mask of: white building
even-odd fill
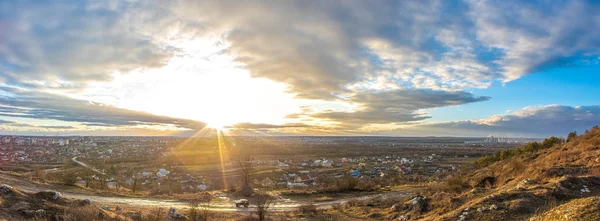
[[[170,172],[163,168],[160,168],[156,175],[159,177],[163,177],[167,176]]]

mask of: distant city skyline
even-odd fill
[[[0,135],[180,136],[204,136],[219,130],[231,136],[393,136],[516,137],[537,138],[566,135],[575,130],[580,133],[600,123],[600,40],[600,3],[593,1],[391,1],[144,1],[120,0],[102,1],[0,1],[0,29],[9,31],[0,32]]]

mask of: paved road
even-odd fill
[[[41,184],[37,184],[24,179],[20,177],[8,174],[0,173],[0,184],[7,184],[26,192],[38,192],[44,190],[51,189],[59,191],[65,197],[76,199],[87,199],[100,204],[115,204],[136,206],[143,207],[164,207],[168,208],[172,207],[178,209],[188,208],[188,204],[182,201],[162,199],[142,198],[137,198],[114,196],[99,196],[76,192],[66,189],[64,189],[57,185]],[[334,205],[342,204],[352,200],[365,200],[377,198],[385,199],[410,195],[412,191],[409,190],[405,191],[394,191],[369,195],[357,197],[351,197],[332,201],[313,203],[317,208],[324,209],[330,208]],[[291,211],[295,210],[304,203],[283,199],[277,199],[271,207],[273,211]],[[237,208],[231,203],[219,203],[210,205],[209,209],[213,211],[254,211],[256,207],[244,208]]]

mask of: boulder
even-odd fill
[[[62,198],[62,197],[61,193],[56,191],[50,190],[46,190],[36,193],[36,197],[48,200],[58,200]]]
[[[12,194],[14,191],[13,187],[5,184],[1,184],[0,187],[0,194],[6,195],[8,194]]]
[[[426,212],[428,209],[429,204],[425,197],[419,196],[417,196],[412,199],[408,201],[409,206],[412,210],[417,212],[422,213]]]
[[[91,201],[89,199],[86,199],[78,201],[78,204],[81,206],[86,206],[91,205]]]
[[[482,178],[475,184],[475,187],[483,188],[490,187],[494,187],[496,183],[497,179],[496,177],[491,176],[487,176]]]
[[[496,204],[492,204],[489,208],[491,210],[496,210],[500,209]]]
[[[488,211],[486,210],[489,210],[485,207],[481,207],[476,210],[481,213]]]
[[[173,209],[172,206],[169,210],[168,214],[168,218],[170,218],[174,220],[186,220],[186,217],[182,215],[177,211],[176,211],[174,207]]]
[[[26,202],[20,201],[22,202],[15,203],[15,204],[11,206],[11,210],[15,211],[19,211],[26,210],[30,209],[30,204]]]
[[[476,195],[481,193],[483,192],[483,188],[479,187],[475,187],[477,188],[473,188],[470,192],[472,195]]]

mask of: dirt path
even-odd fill
[[[64,197],[76,199],[88,199],[94,202],[102,204],[126,205],[144,207],[161,207],[181,209],[189,207],[185,201],[163,199],[141,198],[137,198],[117,196],[100,196],[77,192],[57,185],[47,184],[38,184],[14,175],[0,173],[0,184],[6,184],[27,192],[37,192],[49,189],[59,191]],[[365,200],[377,198],[385,199],[389,198],[406,196],[412,193],[412,190],[396,191],[375,194],[357,197],[351,197],[325,202],[311,203],[322,209],[330,208],[335,205],[341,204],[353,200]],[[270,207],[275,211],[291,211],[295,210],[300,206],[310,202],[300,202],[287,199],[279,199]],[[237,208],[231,203],[215,203],[210,205],[209,209],[213,211],[254,211],[256,207],[244,208]]]
[[[91,170],[96,173],[103,175],[107,175],[105,173],[86,164],[82,162],[77,160],[77,157],[73,157],[71,160],[77,164],[81,166],[85,167]]]

